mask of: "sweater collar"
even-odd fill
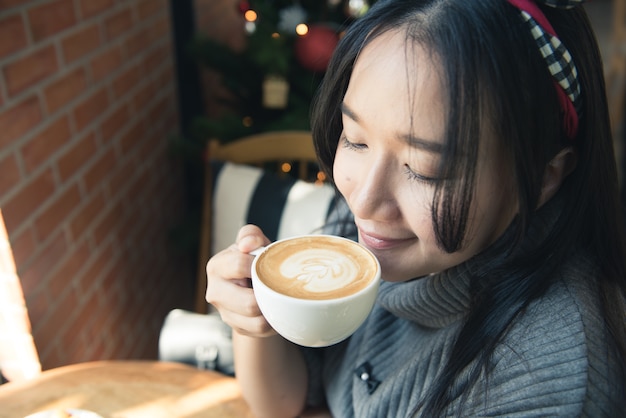
[[[383,282],[380,287],[378,301],[381,306],[398,317],[409,320],[430,328],[441,328],[461,319],[468,312],[470,304],[470,275],[468,269],[473,262],[471,260],[443,272],[401,283]]]
[[[469,311],[471,301],[470,290],[471,278],[477,272],[482,270],[501,253],[506,250],[507,246],[515,236],[515,220],[500,238],[484,251],[465,262],[441,272],[402,283],[383,282],[380,287],[378,298],[378,304],[395,315],[430,328],[442,328],[462,319]],[[516,249],[514,253],[531,249],[546,237],[547,232],[556,220],[562,206],[561,199],[555,197],[535,213],[529,229],[520,248]]]

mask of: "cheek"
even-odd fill
[[[423,244],[436,245],[435,233],[431,210],[432,193],[427,188],[419,189],[413,187],[403,191],[402,197],[398,202],[403,219],[408,228],[412,230],[414,234],[418,237]]]
[[[333,176],[335,184],[340,193],[345,196],[354,185],[353,177],[356,175],[355,171],[357,167],[350,167],[349,160],[342,151],[338,147],[335,157],[333,167]]]

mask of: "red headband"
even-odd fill
[[[577,78],[577,71],[569,53],[558,38],[556,32],[544,14],[534,1],[528,0],[508,0],[508,2],[531,17],[536,23],[530,21],[523,15],[524,19],[531,25],[531,31],[547,64],[549,69],[555,80],[556,90],[563,113],[563,128],[568,138],[575,138],[578,128],[579,119],[575,104],[580,95],[580,89]]]

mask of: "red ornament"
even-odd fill
[[[245,0],[241,0],[238,5],[239,12],[243,14],[250,9],[250,5],[249,1]]]
[[[299,63],[306,69],[316,72],[322,72],[326,71],[330,60],[339,40],[339,37],[335,30],[327,26],[319,25],[310,26],[308,31],[305,35],[299,36],[295,44],[295,56]]]

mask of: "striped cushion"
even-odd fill
[[[211,246],[212,255],[226,248],[234,242],[238,231],[243,225],[250,223],[258,225],[269,239],[273,241],[295,235],[319,233],[334,205],[335,192],[331,185],[318,185],[286,177],[281,177],[259,168],[237,164],[213,162],[213,230]]]

